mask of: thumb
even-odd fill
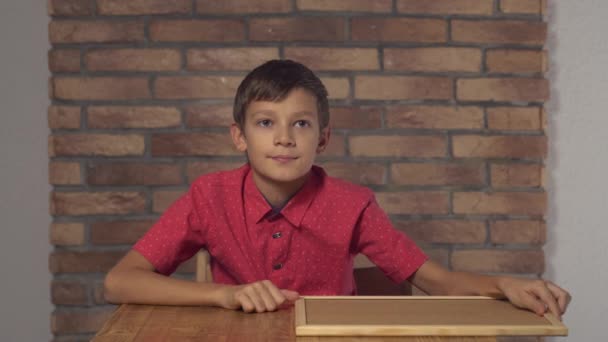
[[[290,301],[294,301],[298,299],[299,297],[299,293],[294,291],[284,289],[280,289],[281,293]]]

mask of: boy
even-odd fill
[[[295,301],[299,295],[346,295],[357,294],[353,277],[353,257],[362,252],[395,282],[409,281],[431,295],[482,295],[508,299],[516,306],[529,309],[541,315],[547,310],[561,318],[570,300],[567,292],[549,281],[478,275],[464,272],[452,272],[427,258],[408,237],[394,229],[387,216],[378,205],[371,190],[327,176],[321,168],[313,165],[315,156],[327,147],[330,136],[327,90],[311,70],[296,62],[273,60],[258,67],[248,74],[237,90],[231,136],[238,150],[247,153],[248,163],[239,169],[200,176],[186,194],[176,201],[108,274],[105,281],[105,295],[108,302],[177,305],[207,305],[253,312],[273,311],[287,301]],[[210,253],[214,283],[200,283],[167,277],[182,263],[202,248]]]

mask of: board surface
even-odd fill
[[[388,297],[375,296],[371,297],[356,296],[352,297],[327,296],[323,297],[304,297],[296,302],[296,335],[303,336],[499,336],[532,335],[536,336],[555,335],[567,335],[567,328],[550,313],[542,317],[529,311],[518,309],[508,302],[485,297],[440,297],[426,296],[420,297],[410,296]]]

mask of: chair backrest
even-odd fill
[[[354,264],[354,276],[357,287],[358,295],[412,295],[412,290],[411,285],[407,281],[401,284],[396,284],[386,277],[385,274],[363,255],[360,254],[356,256]],[[208,251],[200,250],[196,256],[196,281],[201,282],[212,282],[213,280],[210,267]]]

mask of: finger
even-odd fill
[[[561,319],[561,313],[559,309],[558,304],[555,298],[544,282],[538,284],[532,291],[541,299],[541,300],[548,308],[550,312],[554,314],[559,319]]]
[[[546,310],[545,306],[538,298],[531,294],[526,292],[522,295],[520,299],[523,307],[531,310],[540,316],[544,314]]]
[[[569,303],[571,298],[570,297],[569,293],[555,284],[549,281],[547,281],[547,286],[555,298],[557,298],[558,304],[562,315],[563,314],[564,314]]]
[[[236,295],[235,294],[235,298],[240,305],[244,312],[248,312],[249,313],[255,311],[255,306],[254,304],[245,292],[241,292]]]
[[[300,296],[298,292],[293,291],[284,289],[281,289],[280,292],[284,295],[287,300],[292,301],[298,300]]]
[[[249,298],[253,303],[255,307],[255,309],[258,313],[266,311],[265,310],[265,305],[262,299],[258,294],[256,290],[253,285],[251,285],[247,287],[245,291]]]
[[[287,299],[285,295],[270,281],[266,280],[262,282],[263,284],[266,288],[268,292],[272,297],[276,305],[279,306],[284,303]]]
[[[276,310],[276,305],[277,307],[275,300],[270,292],[264,283],[265,282],[258,282],[254,284],[254,287],[258,295],[262,300],[264,304],[264,311],[272,311]]]

